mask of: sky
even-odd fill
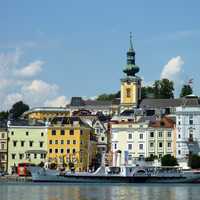
[[[117,92],[120,87],[120,80],[124,75],[122,70],[126,64],[126,55],[129,45],[129,32],[133,32],[133,43],[136,54],[136,62],[140,69],[139,75],[143,80],[143,85],[150,85],[156,80],[167,78],[175,82],[175,95],[178,96],[182,85],[193,79],[193,86],[194,94],[200,95],[200,68],[200,15],[199,11],[200,1],[196,0],[170,0],[166,1],[156,0],[100,0],[57,0],[36,0],[32,1],[22,0],[0,0],[0,103],[0,110],[8,110],[17,101],[22,100],[31,107],[42,106],[65,106],[70,100],[72,96],[81,96],[85,98],[94,98],[100,94]]]

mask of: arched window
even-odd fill
[[[129,99],[131,96],[131,90],[132,89],[128,88],[126,90],[126,95]]]

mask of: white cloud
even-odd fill
[[[15,51],[11,52],[0,52],[0,102],[1,102],[0,106],[0,110],[9,110],[14,103],[20,100],[24,101],[27,104],[31,107],[40,106],[44,106],[48,104],[56,106],[65,106],[67,103],[67,99],[59,94],[59,88],[56,84],[52,84],[48,83],[43,80],[34,79],[34,81],[31,77],[36,76],[41,72],[44,62],[41,60],[36,60],[24,67],[20,68],[20,61],[22,58],[20,49],[16,49]]]
[[[7,53],[0,53],[0,78],[2,77],[4,78],[12,75],[13,71],[13,70],[19,62],[20,57],[22,53],[21,52],[19,49],[16,49],[15,52],[9,53],[11,52]]]
[[[23,77],[30,77],[34,76],[40,72],[42,71],[42,66],[44,63],[43,61],[39,60],[37,61],[35,61],[31,63],[23,68],[16,71],[16,74]]]
[[[5,110],[9,110],[14,103],[18,101],[23,100],[23,98],[22,94],[18,93],[14,93],[12,94],[8,94],[5,98],[3,105],[3,107]]]
[[[56,98],[51,100],[47,100],[45,103],[46,106],[55,107],[64,107],[69,103],[69,99],[68,101],[65,96],[60,96]]]
[[[24,92],[32,93],[33,94],[37,94],[45,96],[51,94],[51,93],[54,94],[58,91],[58,86],[55,84],[51,84],[44,82],[46,81],[38,80],[33,80],[30,84],[23,86],[22,89]]]
[[[181,72],[182,68],[182,67],[184,63],[183,58],[182,60],[181,56],[176,56],[178,57],[175,57],[169,60],[169,62],[164,66],[162,71],[161,73],[161,77],[160,77],[161,79],[166,78],[170,80],[176,80],[179,76]]]

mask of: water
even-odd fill
[[[200,200],[200,185],[184,184],[177,184],[179,185],[171,184],[172,185],[166,184],[124,184],[120,185],[102,184],[45,184],[35,184],[31,183],[25,184],[7,184],[3,183],[5,184],[0,184],[0,200],[191,200]]]

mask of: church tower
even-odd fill
[[[137,107],[139,102],[141,99],[141,77],[134,75],[139,72],[139,68],[135,63],[135,51],[133,48],[132,38],[132,34],[130,32],[130,46],[127,53],[127,63],[123,71],[125,73],[125,77],[121,79],[121,88],[120,107],[120,112],[124,112],[122,111],[127,110],[133,109]]]

